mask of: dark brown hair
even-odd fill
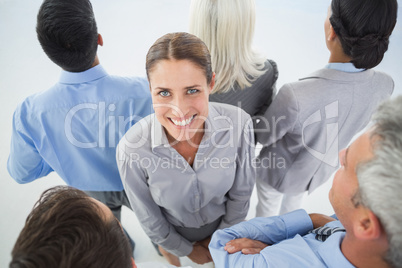
[[[53,62],[65,70],[71,72],[81,72],[91,68],[94,62],[97,50],[98,42],[98,36],[97,27],[93,11],[92,6],[89,0],[44,0],[39,10],[37,17],[37,23],[36,30],[38,39],[44,51]]]
[[[331,8],[332,12],[330,19],[331,24],[341,43],[344,53],[352,58],[352,62],[356,68],[361,68],[368,69],[377,66],[382,60],[389,44],[389,38],[395,26],[397,19],[398,4],[396,0],[332,0]]]
[[[162,60],[168,60],[172,59],[177,60],[189,60],[203,70],[207,79],[208,84],[211,82],[212,78],[211,56],[207,47],[203,41],[194,35],[183,32],[179,32],[175,33],[169,33],[156,40],[149,50],[146,57],[146,69],[148,80],[150,80],[150,73],[156,64],[157,63]]]
[[[9,268],[48,268],[57,267],[62,268],[91,267],[95,268],[104,267],[132,267],[131,250],[127,237],[125,236],[117,219],[106,220],[100,207],[83,192],[74,188],[66,186],[58,186],[44,192],[29,215],[12,251],[12,258]]]

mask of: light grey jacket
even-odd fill
[[[393,93],[394,83],[391,77],[383,73],[371,69],[357,73],[348,73],[331,69],[321,69],[297,82],[286,84],[280,89],[278,94],[257,125],[256,130],[257,141],[264,145],[257,160],[257,180],[268,183],[277,190],[284,193],[299,193],[307,190],[311,192],[326,181],[338,167],[338,151],[347,146],[354,135],[366,126],[379,103],[389,97]]]

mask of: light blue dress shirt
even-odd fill
[[[340,246],[346,232],[339,232],[332,234],[324,243],[315,239],[315,234],[307,234],[308,231],[314,229],[309,215],[303,210],[298,210],[281,216],[266,218],[254,218],[249,221],[240,223],[227,229],[216,231],[211,240],[209,247],[216,268],[269,268],[276,267],[280,268],[293,267],[341,267],[343,268],[354,267],[344,256],[341,251]],[[234,239],[243,237],[261,241],[271,245],[262,250],[259,254],[249,255],[245,255],[240,252],[229,254],[223,249],[226,243]],[[334,221],[325,225],[331,227],[343,227],[339,221]]]
[[[353,63],[347,62],[349,63],[341,63],[338,62],[334,63],[329,63],[324,67],[327,69],[331,69],[340,71],[349,73],[353,73],[365,71],[367,69],[359,69],[354,66]]]
[[[102,66],[98,65],[84,72],[76,73],[62,71],[59,82],[49,89],[26,98],[17,108],[13,118],[11,147],[7,167],[10,174],[18,183],[27,183],[44,176],[55,170],[68,185],[87,191],[119,191],[123,189],[115,159],[116,147],[120,139],[133,124],[152,112],[152,106],[148,81],[144,78],[126,78],[108,75]]]

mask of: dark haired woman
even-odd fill
[[[171,264],[180,266],[179,256],[187,256],[196,263],[204,263],[212,261],[208,248],[210,236],[217,228],[224,228],[244,220],[248,211],[249,201],[255,180],[255,171],[252,165],[254,146],[252,123],[250,116],[235,106],[208,102],[209,95],[214,85],[214,78],[209,51],[203,42],[193,35],[185,33],[172,33],[159,38],[149,50],[146,60],[146,67],[155,113],[140,121],[126,133],[118,145],[117,154],[117,161],[122,181],[130,202],[144,230]]]
[[[326,67],[296,82],[286,84],[282,87],[256,128],[257,139],[263,146],[259,158],[257,170],[257,190],[259,201],[257,207],[257,216],[270,216],[285,213],[299,208],[305,191],[311,192],[326,181],[338,167],[338,150],[347,146],[353,136],[367,125],[372,113],[380,102],[392,94],[394,86],[392,78],[385,74],[371,69],[380,63],[388,48],[389,38],[396,24],[397,0],[333,0],[324,24],[326,45],[330,53],[329,63]]]

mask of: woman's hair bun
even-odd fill
[[[346,47],[350,48],[347,54],[352,58],[352,62],[356,68],[362,68],[367,69],[372,68],[378,65],[382,61],[384,54],[388,49],[389,41],[388,37],[381,36],[377,34],[369,34],[362,37],[343,37],[343,42],[346,43]]]
[[[396,24],[398,5],[396,0],[378,1],[352,0],[332,0],[331,8],[332,14],[329,20],[341,43],[344,53],[350,57],[352,62],[356,68],[368,69],[376,66],[382,61],[384,54],[388,49],[389,42],[389,38]]]

